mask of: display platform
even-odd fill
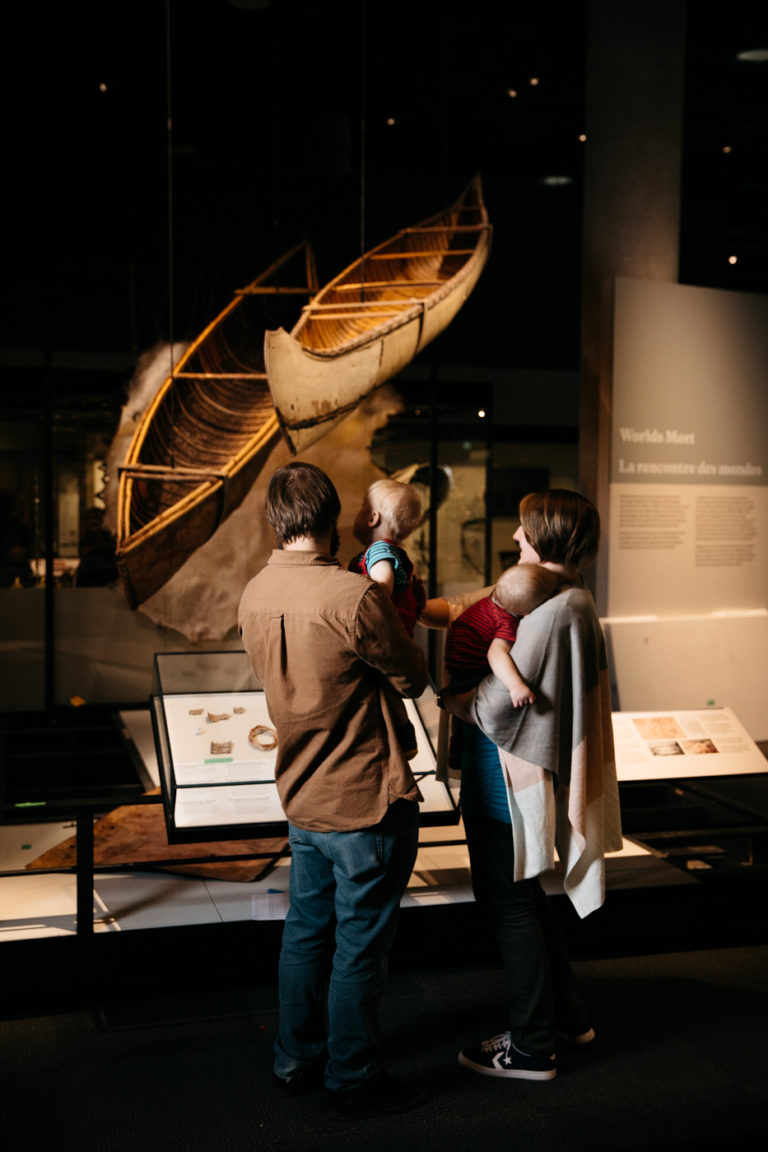
[[[269,717],[263,689],[254,676],[246,652],[223,651],[210,653],[160,653],[155,655],[151,711],[169,843],[285,835],[288,829],[275,784],[277,737]],[[417,752],[409,764],[422,792],[421,821],[423,826],[457,824],[459,819],[457,786],[437,779],[436,756],[438,713],[433,690],[429,687],[419,700],[405,700],[406,710],[416,732]]]
[[[614,713],[612,717],[624,834],[659,858],[708,884],[725,876],[742,877],[764,873],[768,867],[768,764],[765,756],[730,708],[716,707],[697,710],[666,710]]]
[[[741,775],[757,773],[764,774],[768,766],[764,755],[732,711],[725,706],[697,710],[666,710],[631,712],[614,712],[612,718],[618,777],[620,781],[643,781]]]

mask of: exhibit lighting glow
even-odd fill
[[[623,624],[631,624],[657,622],[660,618],[656,615],[639,615],[637,616],[609,616],[600,618],[602,625]]]
[[[550,175],[541,178],[539,181],[540,184],[547,187],[560,187],[569,185],[573,183],[573,177],[566,175]]]
[[[722,151],[725,154],[730,154],[732,151],[732,146],[730,145],[727,145],[723,146]]]
[[[705,619],[764,618],[768,615],[768,609],[722,609],[708,613],[672,615],[663,617],[665,623],[674,622],[698,622]],[[644,615],[628,616],[610,616],[600,617],[601,625],[608,625],[656,623],[663,619],[657,615]]]
[[[396,123],[396,119],[391,116],[387,118],[386,122],[388,126],[394,126]]]
[[[741,51],[737,53],[736,59],[743,62],[750,62],[763,63],[768,62],[768,48],[762,48],[758,49],[754,49]]]
[[[768,616],[768,609],[723,609],[712,611],[711,616],[715,618],[749,618],[764,617]]]
[[[738,262],[738,258],[736,255],[732,255],[728,257],[728,263],[732,265],[734,265]]]

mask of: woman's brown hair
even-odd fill
[[[527,540],[543,562],[551,562],[577,568],[594,559],[598,549],[600,537],[600,518],[596,508],[589,500],[578,493],[563,489],[551,489],[540,493],[532,493],[524,497],[520,504],[520,520]]]

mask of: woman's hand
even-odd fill
[[[472,707],[476,693],[476,689],[461,693],[455,693],[444,689],[440,692],[438,704],[443,709],[459,719],[469,723],[475,723]]]

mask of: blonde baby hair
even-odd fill
[[[384,530],[396,541],[403,541],[413,532],[421,520],[422,510],[420,496],[414,487],[408,484],[390,479],[383,479],[372,483],[368,490],[367,498],[370,508],[380,513]]]

